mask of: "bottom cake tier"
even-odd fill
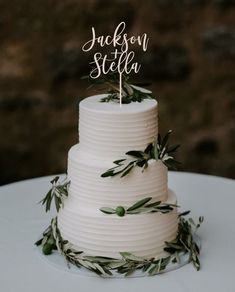
[[[120,252],[130,252],[138,256],[149,258],[162,258],[168,254],[164,252],[165,242],[173,240],[176,237],[178,229],[178,218],[177,207],[165,214],[161,213],[135,214],[136,215],[127,214],[123,217],[120,217],[115,214],[105,214],[98,210],[89,210],[75,205],[72,200],[66,200],[64,207],[60,211],[58,215],[58,226],[61,233],[62,237],[72,243],[77,250],[82,251],[87,255],[120,258]],[[168,200],[164,203],[176,204],[176,196],[174,192],[170,190],[168,192]]]

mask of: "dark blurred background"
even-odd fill
[[[143,64],[138,78],[153,82],[151,87],[159,102],[160,129],[162,133],[171,128],[174,132],[172,140],[183,144],[177,158],[183,162],[182,170],[235,178],[235,0],[170,0],[122,1],[96,0],[32,1],[0,0],[0,163],[1,169],[0,184],[4,184],[22,179],[58,173],[66,171],[67,153],[71,145],[77,143],[78,100],[94,92],[86,90],[87,82],[79,80],[81,76],[88,73],[90,56],[81,51],[82,44],[90,38],[91,25],[101,34],[112,33],[117,24],[122,21],[126,21],[128,33],[135,35],[145,32],[149,34],[150,41],[147,53],[140,54],[139,61]]]

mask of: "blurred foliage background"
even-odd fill
[[[183,144],[177,158],[183,162],[182,170],[235,178],[235,0],[148,0],[144,1],[126,0],[91,0],[37,1],[14,0],[8,1],[0,0],[0,162],[1,168],[0,185],[27,178],[65,172],[66,168],[67,153],[70,147],[78,141],[77,127],[78,109],[78,101],[94,92],[86,91],[87,82],[79,80],[81,76],[88,73],[91,56],[80,51],[82,44],[90,38],[91,25],[101,34],[112,33],[117,24],[122,21],[126,21],[128,33],[135,35],[145,32],[150,36],[148,51],[138,57],[142,65],[138,78],[153,82],[151,88],[159,102],[160,129],[162,133],[170,129],[174,130],[173,141]]]

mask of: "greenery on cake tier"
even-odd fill
[[[89,79],[91,85],[88,87],[90,88],[96,85],[100,85],[100,90],[108,92],[108,95],[100,100],[102,102],[109,102],[111,101],[116,102],[120,102],[120,88],[119,79],[120,77],[118,72],[111,72],[107,74],[103,74],[98,78],[94,79],[89,76],[81,77],[84,79]],[[122,73],[122,86],[121,90],[122,98],[122,104],[128,104],[132,102],[141,102],[145,99],[153,98],[151,91],[146,89],[140,86],[146,86],[150,84],[146,83],[135,83],[131,84],[129,80],[129,76]]]
[[[61,207],[63,207],[64,201],[68,196],[68,190],[70,183],[70,182],[65,179],[63,182],[59,182],[59,176],[56,176],[50,183],[53,185],[46,195],[39,203],[46,206],[46,212],[50,210],[52,201],[54,200],[56,211],[58,212]]]
[[[199,247],[195,239],[195,234],[200,225],[203,221],[203,217],[199,217],[199,221],[196,225],[192,219],[186,220],[183,216],[187,215],[189,211],[179,214],[179,223],[178,232],[175,240],[164,243],[167,245],[164,249],[169,255],[160,259],[151,258],[149,259],[143,257],[137,256],[129,252],[120,252],[121,258],[114,258],[98,256],[87,256],[83,254],[83,251],[76,250],[71,243],[64,239],[62,237],[57,225],[57,217],[53,218],[49,227],[44,232],[42,238],[35,243],[37,246],[41,245],[43,253],[47,255],[51,254],[56,249],[64,256],[68,264],[71,263],[79,268],[83,267],[101,276],[112,276],[114,272],[128,276],[129,276],[137,270],[140,270],[150,276],[158,274],[165,270],[170,263],[180,263],[180,256],[187,253],[189,257],[189,262],[192,262],[197,271],[200,269],[199,253],[200,253]]]
[[[172,131],[170,129],[162,139],[159,133],[157,139],[153,142],[147,145],[144,151],[134,150],[129,151],[124,154],[134,158],[133,160],[125,159],[120,159],[112,162],[117,165],[109,169],[100,176],[103,177],[111,177],[120,174],[122,178],[127,175],[135,166],[141,167],[143,171],[148,167],[148,163],[151,158],[157,161],[161,160],[168,168],[176,170],[181,163],[174,159],[173,155],[180,145],[175,145],[169,146],[169,138]]]
[[[152,197],[147,197],[145,198],[140,200],[135,203],[131,206],[130,207],[120,206],[115,207],[117,208],[104,207],[100,208],[100,211],[106,214],[115,214],[121,217],[125,216],[127,214],[139,214],[154,213],[159,212],[164,214],[168,213],[174,209],[175,207],[179,207],[175,204],[163,203],[160,201],[149,203],[150,200],[151,202]]]

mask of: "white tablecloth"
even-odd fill
[[[37,292],[48,291],[59,292],[82,291],[123,292],[132,291],[187,292],[193,291],[198,292],[224,292],[235,291],[235,181],[223,178],[189,173],[169,172],[169,185],[176,193],[178,197],[178,202],[182,210],[192,209],[191,215],[196,219],[201,215],[205,216],[205,221],[199,230],[199,234],[202,240],[201,263],[202,269],[198,272],[189,264],[177,270],[152,277],[117,279],[105,279],[93,277],[88,277],[72,273],[68,269],[62,270],[58,269],[44,260],[35,248],[34,242],[49,223],[53,213],[45,213],[44,208],[38,203],[50,187],[50,181],[54,176],[28,180],[0,187],[0,292]]]

